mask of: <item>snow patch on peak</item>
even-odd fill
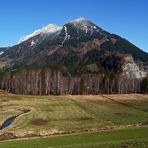
[[[5,52],[1,51],[0,54],[1,55]]]
[[[78,18],[74,20],[70,21],[73,22],[77,22],[88,21],[88,20],[83,17],[79,17],[81,18]]]
[[[31,47],[35,45],[35,43],[32,39],[31,46]]]
[[[40,31],[44,33],[51,33],[56,32],[62,29],[62,28],[58,26],[53,24],[50,24],[46,26],[41,29]]]
[[[35,31],[31,34],[21,38],[19,42],[17,43],[19,44],[37,35],[40,33],[40,30],[37,30]]]
[[[56,32],[62,29],[62,28],[56,25],[50,24],[46,26],[45,26],[41,29],[39,29],[35,31],[31,34],[21,38],[19,42],[17,43],[19,44],[25,41],[26,41],[31,38],[39,34],[47,34]]]
[[[93,32],[99,29],[98,28],[95,24],[94,24],[88,20],[82,17],[79,18],[74,20],[73,20],[69,22],[71,24],[76,28],[84,31],[85,32],[85,36],[88,34],[93,35]]]
[[[68,33],[66,25],[65,27],[64,25],[65,37],[62,43],[63,45],[65,41],[70,39],[70,35]]]
[[[82,17],[81,17],[79,18],[78,18],[69,22],[70,23],[76,25],[74,26],[79,25],[81,25],[79,24],[84,25],[90,24],[90,21]]]

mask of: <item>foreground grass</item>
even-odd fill
[[[115,95],[93,96],[23,96],[8,94],[0,94],[0,122],[2,122],[8,118],[16,115],[20,115],[11,126],[4,130],[0,131],[0,134],[11,133],[18,137],[26,137],[34,135],[41,136],[56,134],[69,133],[76,133],[88,131],[94,131],[107,130],[119,128],[124,128],[129,127],[140,126],[148,124],[148,95],[140,95],[136,94],[126,95]],[[24,110],[31,110],[28,113],[22,114]]]
[[[37,138],[28,140],[0,141],[0,148],[12,148],[27,148],[65,147],[73,147],[71,148],[80,147],[95,147],[108,148],[113,147],[117,148],[122,147],[137,148],[148,147],[148,102],[148,95],[137,94],[123,95],[113,95],[91,96],[25,96],[2,93],[0,93],[0,125],[7,119],[13,116],[19,115],[16,119],[12,125],[7,128],[0,131],[0,138],[3,139],[16,138],[43,136],[47,136],[55,134],[71,134],[75,133],[75,135],[60,136],[41,138]],[[84,134],[83,132],[90,132]],[[105,131],[103,132],[97,132],[99,131]]]
[[[147,148],[148,146],[148,127],[142,127],[140,128],[123,129],[117,130],[107,131],[105,132],[87,133],[75,135],[58,136],[52,137],[40,138],[24,140],[4,141],[0,142],[0,147],[3,148],[49,148],[53,147],[72,148],[87,148],[94,147],[105,148],[118,148],[122,147],[127,148],[127,147],[132,148]]]

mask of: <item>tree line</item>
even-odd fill
[[[39,69],[26,69],[22,71],[18,72],[10,72],[8,73],[4,76],[0,76],[0,89],[5,90],[9,92],[18,94],[35,95],[58,95],[71,94],[69,95],[78,94],[114,94],[135,93],[148,93],[148,78],[140,79],[132,78],[128,78],[117,74],[111,71],[98,74],[82,74],[78,76],[73,76],[68,73],[67,74],[63,73],[63,71],[56,69],[55,70],[48,68],[41,68]]]

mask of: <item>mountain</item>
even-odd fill
[[[147,76],[148,54],[137,47],[125,39],[117,35],[108,32],[102,29],[90,21],[84,18],[78,18],[67,23],[62,27],[55,25],[48,25],[25,37],[21,38],[17,45],[6,48],[0,48],[0,67],[1,71],[0,84],[0,88],[14,93],[31,94],[72,94],[91,93],[122,93],[140,91],[140,81]],[[134,89],[129,83],[122,85],[122,89],[119,83],[129,81],[129,79],[134,81]],[[25,77],[23,82],[20,77]]]
[[[42,33],[43,36],[49,34],[51,34],[60,30],[61,30],[61,27],[60,27],[56,25],[50,24],[46,26],[41,29],[37,30],[33,33],[22,38],[20,40],[18,43],[19,44],[28,40],[40,34],[41,35]],[[33,46],[35,43],[34,41],[34,44],[30,44]]]

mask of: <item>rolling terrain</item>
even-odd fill
[[[91,95],[83,96],[23,96],[10,94],[2,92],[0,94],[0,122],[1,126],[7,119],[16,116],[15,121],[8,127],[4,129],[0,130],[0,139],[3,140],[14,139],[19,138],[38,137],[54,135],[68,135],[66,136],[62,136],[37,139],[25,140],[8,142],[0,142],[0,146],[6,147],[11,144],[12,147],[22,147],[28,144],[31,148],[35,143],[39,147],[45,147],[63,145],[63,147],[74,147],[76,146],[83,147],[96,146],[105,145],[106,147],[112,146],[116,147],[121,146],[125,144],[134,145],[147,145],[146,133],[148,122],[148,95],[137,94],[115,95],[99,95],[93,96]],[[83,140],[85,136],[88,141]],[[101,141],[97,141],[100,137]],[[66,142],[70,140],[72,142]]]

